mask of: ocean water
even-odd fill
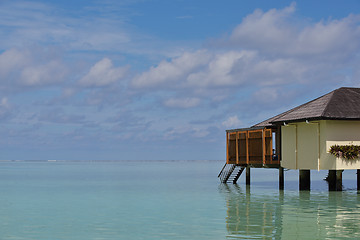
[[[224,163],[220,161],[142,161],[90,162],[0,162],[0,239],[66,240],[117,239],[158,239],[214,239],[218,240],[225,239],[360,239],[360,196],[356,190],[356,171],[345,171],[343,177],[345,192],[328,192],[326,182],[322,180],[327,172],[312,172],[312,191],[298,191],[298,171],[285,171],[285,191],[278,191],[277,170],[267,169],[251,169],[251,187],[245,185],[245,176],[241,176],[238,184],[220,184],[217,175]]]

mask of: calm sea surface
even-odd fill
[[[241,176],[238,185],[218,183],[217,175],[224,162],[215,161],[121,161],[119,162],[0,162],[0,239],[68,240],[115,239],[143,239],[147,240],[156,239],[217,239],[360,239],[360,195],[356,190],[356,171],[345,171],[343,177],[345,192],[328,192],[326,182],[322,180],[327,172],[312,171],[312,191],[298,191],[298,171],[285,171],[285,191],[278,191],[277,170],[265,169],[252,169],[250,188],[244,184],[245,176]]]

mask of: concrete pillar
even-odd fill
[[[279,190],[283,190],[284,188],[284,168],[280,167],[279,168]]]
[[[248,165],[246,168],[246,185],[250,185],[250,168]]]
[[[329,170],[328,177],[328,181],[329,191],[342,191],[342,171],[344,170]]]
[[[299,170],[299,190],[310,190],[310,170]]]
[[[246,196],[247,200],[250,199],[250,193],[251,195],[250,186],[248,185],[246,185]],[[250,202],[249,200],[248,202]]]
[[[357,172],[357,190],[360,191],[360,169],[358,169]]]

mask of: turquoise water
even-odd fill
[[[241,176],[238,186],[220,184],[216,176],[224,163],[219,161],[179,161],[125,162],[0,162],[0,239],[32,239],[36,240],[77,239],[223,239],[360,239],[360,196],[355,189],[356,185],[356,175],[354,171],[344,171],[344,186],[346,190],[342,192],[328,192],[326,182],[321,180],[327,172],[312,172],[312,190],[299,192],[297,188],[297,171],[289,171],[285,173],[285,191],[278,191],[277,170],[259,169],[252,170],[251,177],[252,184],[248,188],[244,183],[245,176]]]

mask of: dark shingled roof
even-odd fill
[[[323,120],[327,119],[340,120],[360,120],[360,88],[350,88],[344,87],[335,90],[329,93],[311,101],[280,114],[276,116],[266,120],[255,125],[252,127],[264,127],[285,122],[296,122],[310,120]]]

